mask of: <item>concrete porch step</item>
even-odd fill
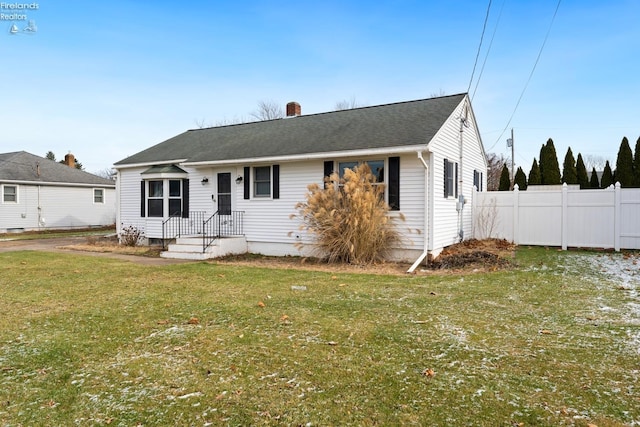
[[[244,236],[221,237],[217,239],[203,252],[202,248],[203,244],[202,236],[195,236],[193,237],[183,237],[177,238],[175,243],[169,244],[166,251],[161,252],[160,256],[164,258],[195,260],[203,260],[221,257],[234,254],[242,254],[247,252],[247,242]]]

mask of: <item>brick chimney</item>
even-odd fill
[[[288,102],[286,106],[286,116],[289,117],[300,116],[301,114],[301,107],[299,103],[295,102]]]
[[[71,168],[74,168],[75,170],[75,158],[73,154],[69,153],[65,155],[64,164],[65,164]]]

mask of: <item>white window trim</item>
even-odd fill
[[[1,199],[3,204],[18,204],[19,202],[19,187],[18,185],[8,184],[3,184],[2,187],[2,199]],[[5,201],[5,189],[6,187],[10,187],[15,188],[15,194],[16,200],[14,201]]]
[[[177,174],[173,174],[171,178],[162,178],[144,179],[145,185],[145,218],[161,218],[165,219],[170,217],[170,200],[180,200],[181,208],[181,214],[184,207],[184,197],[183,184],[184,178],[179,178]],[[151,200],[162,200],[162,216],[150,216],[149,201]],[[150,184],[153,181],[157,181],[162,182],[162,197],[151,197]],[[180,196],[170,196],[170,181],[180,181],[179,186]]]
[[[146,202],[145,200],[146,217],[151,218],[165,218],[166,213],[168,209],[168,199],[165,195],[168,191],[168,179],[150,179],[146,181]],[[162,200],[162,216],[150,215],[149,200]],[[151,188],[150,184],[154,181],[162,182],[162,196],[159,197],[151,196]]]
[[[94,188],[93,191],[93,204],[105,204],[106,202],[106,192],[104,188]],[[102,201],[96,201],[96,191],[101,191],[102,193]]]
[[[273,169],[272,165],[258,165],[252,167],[251,174],[252,198],[258,200],[273,200]],[[257,190],[256,171],[257,168],[269,168],[269,194],[261,195],[257,194]],[[264,180],[260,182],[265,182]]]

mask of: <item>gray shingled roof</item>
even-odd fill
[[[172,161],[185,159],[189,162],[207,162],[292,156],[306,154],[368,149],[379,149],[427,144],[464,98],[465,93],[443,97],[404,102],[289,118],[194,130],[190,130],[115,163],[116,166]]]
[[[51,183],[80,184],[102,186],[110,186],[115,187],[115,182],[68,166],[45,158],[34,155],[24,151],[18,151],[20,152],[0,153],[0,181],[19,181]]]

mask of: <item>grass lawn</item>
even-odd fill
[[[518,268],[483,274],[391,276],[243,267],[204,262],[155,267],[84,255],[37,252],[0,252],[0,424],[4,426],[35,425],[185,425],[314,425],[555,426],[559,425],[640,426],[640,328],[638,256],[518,248]],[[624,278],[615,279],[602,267],[618,263],[629,267]]]
[[[91,236],[104,236],[110,234],[115,234],[116,231],[115,226],[105,226],[103,227],[96,227],[73,229],[57,229],[38,231],[31,231],[12,233],[0,233],[0,240],[36,240],[66,237]]]

